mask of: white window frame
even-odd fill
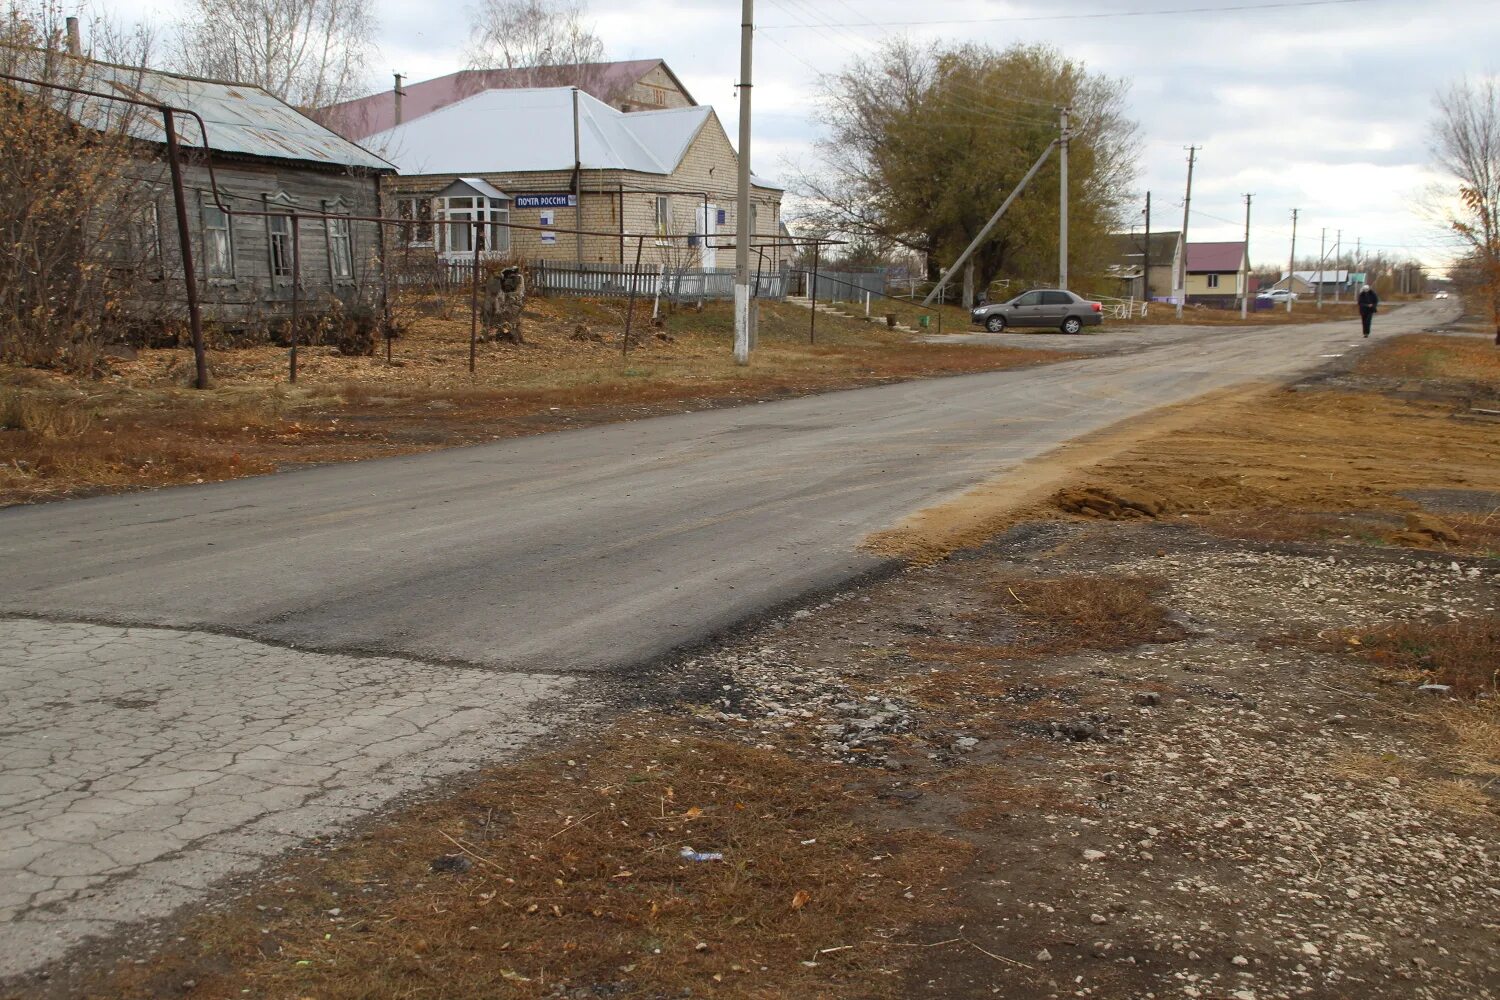
[[[438,205],[433,218],[446,222],[460,217],[466,222],[466,226],[442,225],[434,228],[441,232],[435,245],[440,253],[449,256],[461,256],[472,257],[474,250],[472,240],[475,232],[474,221],[480,221],[481,256],[508,256],[512,250],[509,201],[476,194],[432,199]],[[464,233],[462,248],[456,248],[454,237],[456,230]],[[468,204],[454,206],[461,201]]]
[[[204,264],[204,277],[211,281],[234,281],[236,274],[235,247],[233,227],[233,214],[224,212],[214,203],[212,194],[200,191],[200,219]],[[214,224],[221,217],[222,225]]]
[[[671,195],[657,194],[653,206],[654,217],[653,224],[657,236],[656,245],[665,245],[671,242],[667,238],[671,232],[672,212]]]
[[[1207,288],[1216,289],[1220,287],[1220,274],[1207,274]]]

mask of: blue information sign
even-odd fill
[[[576,205],[575,195],[569,193],[520,194],[514,197],[513,206],[518,209],[572,207]]]

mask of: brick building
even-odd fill
[[[412,220],[397,249],[428,249],[448,260],[472,256],[474,231],[469,227],[433,226],[432,220],[478,221],[482,255],[591,264],[620,264],[634,261],[637,237],[645,237],[642,263],[677,268],[726,268],[733,265],[732,243],[737,223],[737,155],[712,107],[692,105],[660,110],[624,112],[578,90],[567,87],[487,90],[365,138],[365,144],[398,166],[400,174],[385,183],[386,213]],[[752,254],[752,266],[774,270],[788,254],[786,248],[772,245],[780,230],[782,189],[757,177],[752,183],[751,222],[761,248]],[[540,227],[540,231],[508,228],[510,224]],[[589,230],[581,238],[561,230]]]

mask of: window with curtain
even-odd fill
[[[330,217],[325,219],[325,223],[329,248],[329,260],[331,276],[334,280],[353,280],[353,266],[352,240],[349,219],[339,217]]]
[[[209,278],[232,278],[235,272],[233,239],[231,217],[210,201],[204,200],[201,207],[206,273]]]

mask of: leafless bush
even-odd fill
[[[150,160],[142,160],[128,132],[133,113],[127,105],[72,96],[56,90],[6,82],[0,85],[0,359],[26,365],[90,371],[98,364],[100,346],[128,326],[140,284],[160,272],[160,227],[154,211]],[[83,63],[63,54],[62,34],[48,10],[32,14],[14,8],[0,27],[0,71],[55,84],[79,86]]]

